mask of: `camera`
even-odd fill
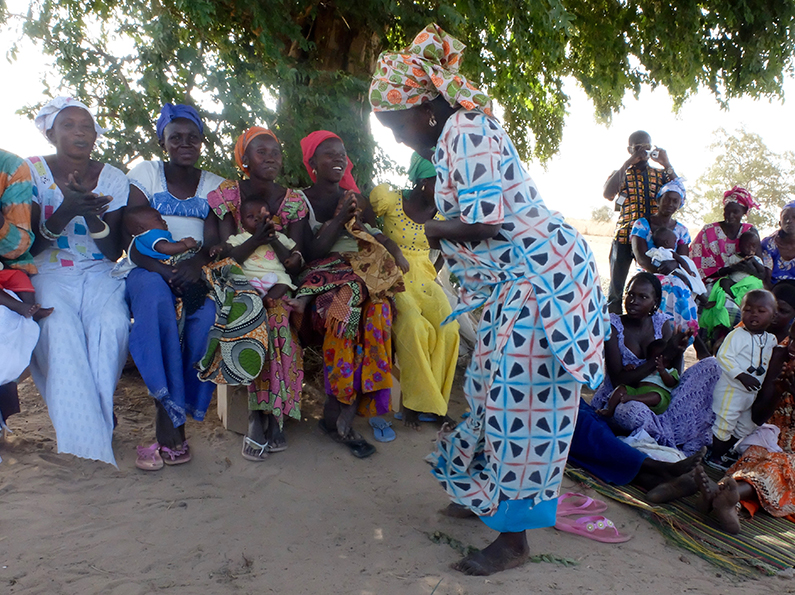
[[[658,149],[654,148],[646,151],[647,155],[647,159],[649,157],[655,159],[659,156],[659,152]]]

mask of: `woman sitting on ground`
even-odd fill
[[[376,449],[353,430],[353,419],[358,410],[362,415],[379,416],[390,411],[392,376],[391,330],[393,313],[392,297],[403,283],[395,262],[407,271],[408,264],[393,241],[387,239],[374,227],[375,217],[369,204],[360,194],[351,174],[352,166],[342,141],[336,134],[318,130],[301,140],[304,163],[314,184],[304,191],[311,227],[316,235],[305,251],[309,265],[302,275],[296,302],[304,312],[302,327],[312,329],[322,337],[326,401],[320,427],[329,436],[349,447],[353,455],[362,458],[374,453]],[[364,275],[361,259],[372,259],[371,274]],[[379,250],[374,241],[388,249],[396,258]],[[311,300],[311,310],[305,303]]]
[[[458,356],[459,339],[459,324],[454,321],[441,325],[453,311],[443,290],[436,280],[436,271],[429,257],[430,249],[425,233],[425,223],[438,215],[434,201],[435,169],[431,162],[414,152],[408,174],[415,188],[401,192],[393,190],[386,184],[376,187],[370,195],[370,200],[376,215],[384,217],[384,233],[398,244],[411,265],[410,269],[404,276],[406,291],[395,295],[396,313],[393,329],[399,366],[406,372],[401,377],[401,400],[405,426],[420,429],[420,413],[432,414],[441,420],[447,417],[448,404]]]
[[[241,213],[243,204],[252,199],[265,201],[274,232],[283,233],[296,244],[292,250],[299,254],[303,251],[306,239],[311,233],[307,220],[308,210],[300,192],[285,188],[275,182],[282,170],[282,147],[274,132],[257,126],[245,130],[237,140],[234,151],[235,161],[243,176],[242,180],[226,180],[208,197],[209,204],[220,221],[219,233],[221,242],[244,231]],[[301,420],[300,405],[303,380],[303,363],[301,347],[289,320],[292,307],[285,299],[266,300],[268,348],[265,363],[259,376],[248,388],[249,426],[244,441],[243,456],[249,460],[261,461],[270,453],[284,451],[287,445],[283,427],[285,417]]]
[[[763,262],[767,268],[771,270],[771,282],[774,284],[782,280],[795,280],[795,202],[791,202],[782,209],[779,222],[779,229],[763,240],[761,245]]]
[[[607,376],[591,402],[595,409],[605,408],[614,390],[622,385],[635,386],[655,370],[656,362],[647,358],[647,350],[652,342],[661,339],[668,342],[668,349],[676,349],[681,355],[687,342],[683,342],[686,333],[677,332],[669,318],[660,308],[662,291],[660,282],[654,274],[643,272],[633,277],[628,286],[625,301],[626,313],[620,316],[611,313],[612,334],[605,347]],[[646,405],[628,398],[616,407],[610,422],[617,429],[628,434],[640,429],[645,430],[659,445],[681,449],[687,455],[693,454],[712,442],[712,425],[714,417],[711,406],[713,389],[720,375],[719,365],[714,358],[707,358],[697,363],[682,374],[679,384],[671,391],[670,405],[664,413],[656,414]]]
[[[42,108],[35,120],[36,126],[55,147],[55,155],[28,158],[34,189],[31,219],[36,238],[32,249],[38,273],[31,278],[39,302],[54,308],[53,313],[40,322],[41,334],[31,362],[32,376],[47,405],[57,435],[58,451],[116,465],[111,442],[114,425],[113,395],[127,357],[130,316],[124,297],[124,282],[111,276],[110,272],[122,252],[122,215],[129,196],[129,183],[125,175],[115,167],[92,160],[91,156],[97,136],[103,133],[86,106],[72,98],[58,97]]]
[[[187,105],[167,103],[161,111],[156,128],[160,146],[168,154],[168,161],[144,161],[128,173],[131,184],[130,207],[150,205],[162,215],[175,241],[191,237],[202,246],[199,252],[173,266],[141,253],[133,246],[129,255],[138,266],[127,277],[127,296],[133,315],[134,322],[130,337],[130,352],[156,406],[156,442],[147,447],[138,447],[137,468],[149,471],[187,462],[192,458],[185,434],[186,415],[203,421],[215,387],[212,383],[201,382],[194,366],[205,354],[208,333],[215,320],[214,303],[208,298],[201,267],[209,262],[208,248],[218,242],[217,219],[211,216],[206,196],[221,183],[222,178],[197,167],[204,139],[202,122],[195,109]],[[178,308],[178,297],[184,298]]]

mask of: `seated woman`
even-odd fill
[[[393,257],[377,256],[373,243],[380,233],[374,226],[375,217],[367,201],[359,194],[351,173],[352,166],[342,141],[337,135],[326,131],[317,131],[302,139],[301,144],[305,165],[314,184],[304,191],[311,226],[316,235],[306,252],[310,265],[302,275],[297,295],[312,297],[311,308],[303,318],[304,327],[309,326],[322,337],[325,387],[327,398],[320,426],[331,438],[348,446],[354,456],[361,458],[369,456],[376,451],[352,427],[356,412],[371,416],[382,415],[390,411],[392,376],[391,329],[393,313],[391,298],[401,281]],[[358,274],[353,262],[373,257],[372,273],[366,281]],[[401,255],[398,247],[390,240],[383,238],[381,242],[391,253]],[[365,225],[365,234],[356,231],[360,212]],[[409,267],[403,258],[403,270]],[[369,244],[359,238],[369,238]]]
[[[779,222],[779,229],[763,240],[761,245],[763,262],[767,268],[771,270],[771,282],[774,284],[782,280],[795,280],[795,202],[791,202],[782,209]]]
[[[669,343],[668,347],[684,352],[686,334],[676,333],[672,322],[660,309],[662,291],[660,282],[654,274],[643,272],[633,277],[628,286],[625,301],[626,313],[620,316],[611,313],[612,334],[605,347],[607,374],[603,384],[596,393],[591,403],[595,409],[605,408],[615,387],[622,385],[636,386],[656,368],[656,362],[647,358],[647,350],[653,341],[662,339]],[[664,413],[657,415],[647,406],[640,402],[629,400],[616,406],[611,423],[626,434],[642,428],[662,446],[678,448],[689,456],[711,443],[714,415],[711,408],[714,386],[720,376],[720,368],[715,358],[707,358],[697,363],[682,374],[679,384],[671,391],[670,405]]]
[[[774,517],[784,517],[795,514],[795,425],[795,328],[793,326],[783,344],[774,348],[767,374],[752,408],[753,422],[761,427],[745,439],[738,445],[743,449],[740,459],[728,469],[725,476],[717,485],[711,481],[700,467],[696,469],[696,479],[701,495],[701,502],[704,512],[712,511],[726,532],[736,534],[741,530],[736,506],[739,501],[752,515],[762,508]]]
[[[687,257],[689,253],[690,236],[687,227],[671,218],[684,202],[686,193],[680,177],[660,188],[657,197],[658,213],[636,221],[631,231],[631,241],[636,262],[644,270],[654,274],[660,279],[662,290],[661,311],[669,315],[677,329],[689,329],[696,333],[699,327],[697,306],[692,288],[682,276],[674,273],[683,266],[676,259],[666,260],[656,266],[646,252],[655,247],[653,234],[659,227],[665,227],[673,231],[677,236],[676,252]]]
[[[34,189],[31,219],[36,238],[31,250],[39,273],[31,278],[39,300],[55,310],[40,323],[41,335],[33,354],[31,370],[34,381],[45,400],[57,435],[58,451],[116,465],[112,447],[113,417],[113,395],[127,356],[130,316],[124,297],[124,282],[109,275],[115,262],[122,254],[122,213],[129,196],[129,183],[125,175],[115,167],[92,160],[91,155],[97,136],[103,133],[86,106],[72,98],[58,97],[43,107],[35,119],[36,126],[55,147],[55,155],[28,158]]]
[[[211,216],[206,196],[221,183],[222,178],[194,166],[200,157],[203,140],[203,124],[195,108],[167,103],[161,111],[156,128],[160,145],[168,155],[168,161],[149,161],[137,165],[128,174],[131,184],[130,207],[149,205],[162,215],[174,240],[193,239],[202,247],[199,253],[183,260],[174,266],[138,252],[133,244],[130,257],[138,265],[127,277],[126,292],[134,320],[130,338],[130,352],[156,406],[155,442],[147,447],[138,446],[137,468],[148,471],[160,469],[165,464],[174,465],[188,462],[191,458],[184,427],[187,414],[199,421],[203,420],[212,397],[214,385],[200,381],[194,365],[205,354],[208,332],[215,319],[215,309],[202,284],[202,266],[209,261],[208,248],[218,242],[217,220]],[[177,308],[177,297],[186,298],[185,308]]]
[[[738,253],[739,238],[744,233],[755,230],[753,224],[741,222],[750,209],[759,207],[748,191],[740,187],[736,186],[724,193],[723,204],[724,221],[707,224],[701,229],[690,246],[690,256],[696,265],[709,292],[716,281],[742,268],[736,264],[732,265],[727,264],[727,260]],[[735,303],[734,312],[732,316],[733,326],[740,321],[740,313]]]
[[[219,238],[222,242],[244,231],[241,213],[243,204],[252,199],[265,200],[274,232],[282,233],[295,243],[293,251],[301,254],[306,239],[311,233],[307,220],[308,211],[302,195],[297,191],[285,188],[275,182],[282,169],[282,148],[274,133],[266,129],[254,126],[243,132],[237,140],[234,152],[236,164],[243,174],[243,180],[226,180],[208,198],[210,206],[220,222]],[[244,438],[243,457],[249,460],[264,460],[268,453],[286,450],[286,438],[283,431],[284,416],[299,420],[303,378],[302,350],[289,319],[292,308],[286,300],[266,300],[268,345],[267,358],[259,377],[249,387],[249,425],[247,434]]]
[[[0,436],[9,417],[20,411],[17,387],[17,380],[30,363],[32,353],[39,337],[39,327],[35,321],[51,313],[52,309],[43,309],[36,302],[34,290],[28,275],[35,273],[36,269],[29,251],[35,237],[31,227],[31,206],[33,194],[30,171],[24,160],[11,153],[0,150],[0,327],[3,331],[3,345],[0,351]]]
[[[411,267],[404,277],[406,291],[395,295],[396,314],[393,328],[399,365],[405,373],[401,377],[401,394],[405,426],[420,429],[419,413],[430,413],[442,419],[447,416],[448,404],[458,356],[459,340],[459,325],[455,321],[442,325],[452,310],[443,289],[436,281],[436,271],[429,257],[430,249],[425,232],[425,223],[438,215],[434,201],[435,168],[431,162],[414,152],[408,174],[415,188],[403,192],[395,191],[385,184],[376,187],[369,197],[375,214],[383,217],[384,233],[399,245]]]

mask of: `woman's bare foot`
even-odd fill
[[[721,527],[728,533],[733,534],[738,534],[741,528],[737,510],[737,505],[739,501],[739,495],[736,481],[731,477],[724,477],[717,485],[717,489],[712,502],[713,510]]]
[[[440,510],[440,514],[454,518],[471,518],[477,516],[472,510],[467,507],[454,503],[450,503],[448,506]]]
[[[336,426],[338,433],[342,438],[346,438],[351,431],[357,408],[358,399],[355,399],[352,403],[348,404],[340,403],[340,412],[336,422]]]
[[[665,503],[695,494],[698,490],[693,470],[672,480],[664,482],[647,492],[646,496],[646,500],[652,503]]]
[[[268,452],[279,452],[285,450],[287,447],[287,443],[285,434],[282,428],[279,427],[279,423],[273,415],[269,414],[267,417],[267,429],[266,434],[269,445]]]
[[[454,569],[467,575],[486,576],[522,565],[527,559],[530,553],[525,531],[517,533],[500,533],[496,540],[484,549],[469,555],[451,566]]]
[[[417,431],[421,430],[421,425],[419,419],[419,412],[403,407],[403,422],[404,426]]]
[[[710,479],[701,465],[699,465],[693,471],[695,480],[699,494],[696,504],[697,509],[704,514],[708,514],[713,509],[713,503],[717,490],[717,484]]]
[[[602,409],[597,410],[597,414],[607,417],[612,417],[618,404],[622,403],[622,399],[627,395],[626,387],[624,385],[620,385],[612,392],[605,407]]]

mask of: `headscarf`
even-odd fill
[[[482,110],[486,115],[492,116],[492,100],[458,73],[465,45],[445,32],[437,24],[431,24],[417,35],[410,46],[399,52],[382,52],[370,86],[369,97],[373,111],[390,111],[408,109],[434,99],[441,94],[452,107],[458,104],[469,110]]]
[[[312,181],[314,183],[317,177],[312,168],[309,164],[309,160],[313,157],[319,145],[325,141],[332,138],[342,141],[340,137],[330,131],[320,130],[311,133],[300,141],[303,157],[303,162]],[[347,165],[342,179],[339,186],[346,190],[352,190],[359,194],[361,192],[355,182],[351,173],[353,165],[349,157],[347,160]]]
[[[416,151],[412,155],[408,172],[408,177],[411,182],[415,184],[419,179],[436,178],[436,170],[434,165],[430,161],[420,156]]]
[[[760,204],[756,203],[750,193],[745,189],[735,185],[731,190],[724,192],[723,204],[724,206],[731,202],[735,202],[746,208],[747,210],[753,208],[760,208]]]
[[[659,190],[656,196],[658,199],[666,193],[672,191],[680,195],[681,199],[680,208],[685,205],[686,191],[683,183],[684,179],[681,177],[677,177],[666,184]]]
[[[88,107],[88,106],[76,99],[69,97],[60,96],[55,98],[45,105],[41,109],[35,118],[34,123],[43,135],[47,138],[47,132],[53,127],[55,120],[60,112],[67,107],[75,107],[82,108],[90,114],[94,123],[95,130],[98,137],[103,135],[107,130],[99,126],[93,114]]]
[[[256,126],[252,126],[243,132],[237,139],[234,149],[234,156],[235,162],[238,168],[246,174],[246,171],[242,159],[250,143],[257,137],[262,135],[266,135],[270,136],[279,143],[278,139],[272,131],[262,127]]]
[[[176,119],[181,118],[189,120],[194,123],[203,135],[204,129],[204,125],[197,111],[191,106],[183,104],[176,104],[166,103],[161,110],[159,117],[156,124],[156,132],[159,140],[163,140],[164,131],[167,125]]]

